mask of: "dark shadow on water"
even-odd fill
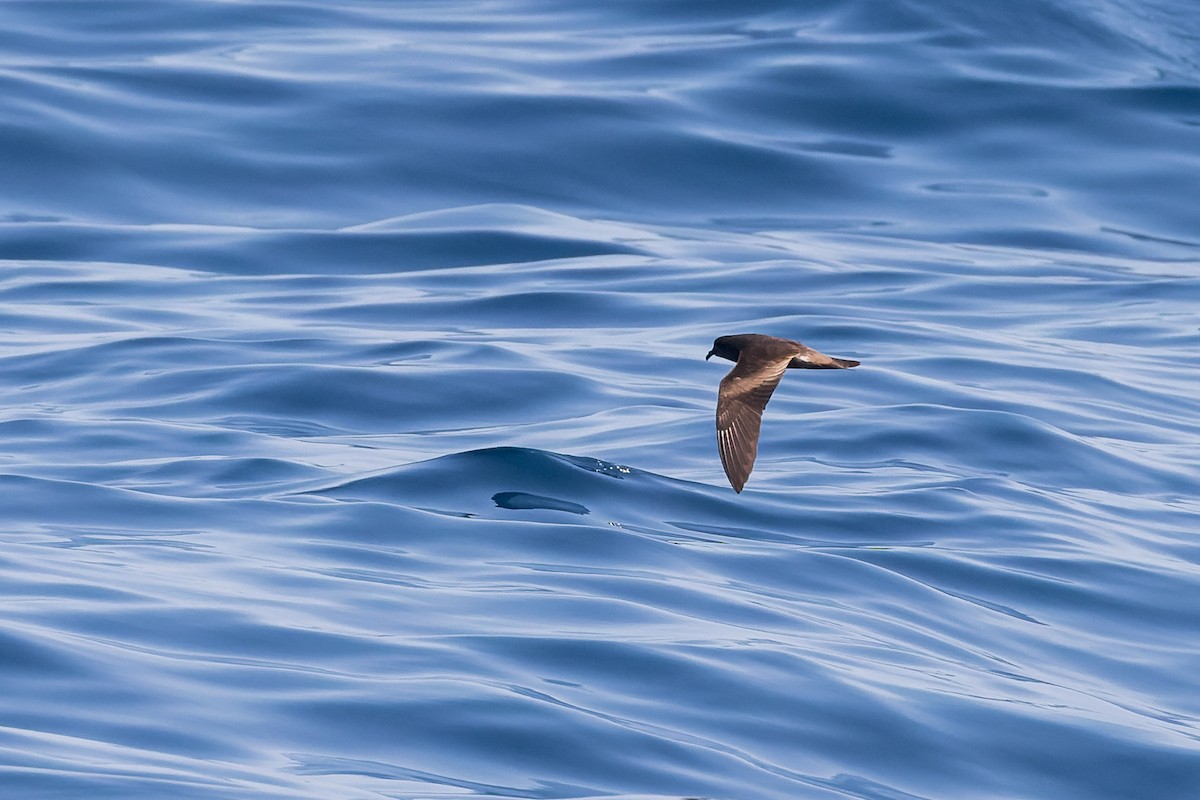
[[[549,497],[521,492],[498,492],[492,498],[498,507],[513,510],[542,509],[560,511],[582,515],[591,513],[588,508],[580,504]]]

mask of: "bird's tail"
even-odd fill
[[[815,353],[810,356],[798,356],[793,358],[788,365],[789,368],[810,369],[844,369],[859,366],[859,361],[828,356],[819,353]]]

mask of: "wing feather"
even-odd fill
[[[756,458],[763,411],[789,364],[793,354],[767,361],[749,358],[744,350],[742,357],[720,383],[716,414],[719,453],[725,472],[736,492],[741,492],[752,470]]]

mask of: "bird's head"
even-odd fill
[[[712,348],[706,355],[706,361],[714,355],[728,360],[736,362],[742,349],[739,341],[739,335],[728,335],[719,337],[714,342]]]

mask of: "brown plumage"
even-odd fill
[[[759,334],[739,334],[717,337],[705,360],[714,355],[736,362],[735,366],[722,380],[719,388],[716,415],[718,449],[725,472],[735,491],[741,492],[752,470],[756,456],[763,411],[786,369],[843,369],[857,366],[861,362],[828,356],[795,341]]]

